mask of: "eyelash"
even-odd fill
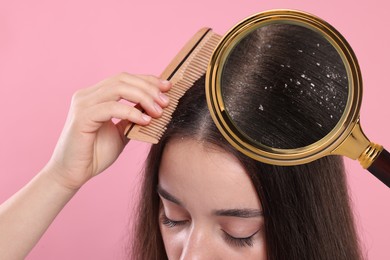
[[[230,235],[224,231],[223,232],[225,241],[229,244],[236,247],[245,247],[247,246],[252,247],[253,245],[253,239],[254,235],[258,232],[257,230],[255,233],[248,237],[242,238],[237,238]],[[161,223],[169,228],[171,228],[185,224],[189,221],[185,220],[181,221],[176,221],[169,219],[165,214],[161,214]]]
[[[174,228],[172,227],[183,225],[187,223],[187,220],[179,221],[175,221],[170,219],[164,214],[162,214],[161,219],[161,223],[169,228]]]
[[[233,246],[240,247],[245,247],[247,246],[252,247],[253,245],[253,239],[254,235],[258,232],[257,230],[255,233],[248,237],[242,238],[237,238],[230,235],[224,231],[224,238],[227,243]]]

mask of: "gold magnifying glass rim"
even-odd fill
[[[307,163],[330,154],[350,135],[352,130],[359,120],[359,114],[362,97],[362,81],[360,69],[355,55],[351,47],[341,34],[332,26],[320,18],[308,13],[296,10],[278,9],[258,13],[243,20],[233,27],[221,40],[214,52],[210,60],[206,75],[206,96],[209,109],[212,117],[217,127],[230,144],[246,155],[256,160],[266,163],[278,165],[294,165]],[[223,98],[222,99],[221,77],[225,61],[234,47],[247,35],[254,30],[273,23],[283,23],[299,25],[317,32],[327,39],[337,51],[342,59],[346,69],[348,78],[348,98],[345,109],[339,121],[330,133],[318,141],[307,146],[294,149],[282,149],[266,146],[256,142],[248,137],[239,130],[232,121],[226,111]]]

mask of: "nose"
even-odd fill
[[[219,259],[216,246],[213,242],[213,238],[211,234],[209,234],[206,230],[198,229],[193,227],[188,235],[183,247],[182,253],[180,259],[181,260],[215,260]]]

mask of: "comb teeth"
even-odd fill
[[[152,120],[148,126],[133,125],[127,130],[126,136],[130,139],[132,139],[157,144],[164,133],[168,124],[170,121],[180,99],[193,84],[206,72],[209,60],[215,48],[219,42],[221,36],[214,33],[208,28],[203,28],[195,35],[179,53],[163,73],[161,78],[169,79],[173,85],[171,89],[165,93],[170,99],[169,105],[164,110],[162,117]]]

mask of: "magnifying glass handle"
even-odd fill
[[[370,172],[386,185],[390,188],[390,153],[385,149],[384,148],[372,164],[366,169]]]
[[[360,125],[360,121],[358,120],[350,134],[339,147],[338,147],[331,153],[336,154],[343,155],[355,160],[358,160],[363,168],[366,169],[376,177],[383,183],[390,188],[390,153],[380,145],[369,141],[369,140],[363,132]]]

